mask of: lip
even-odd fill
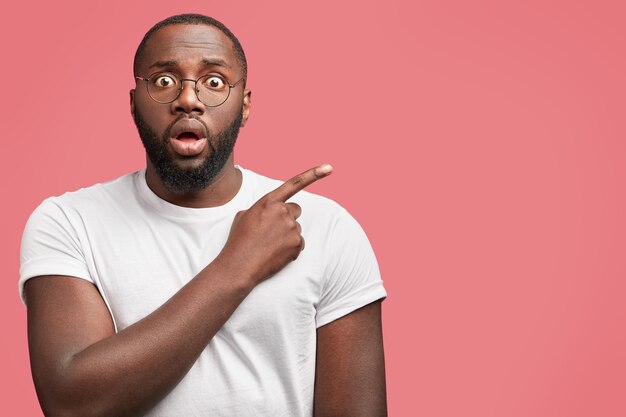
[[[200,139],[207,139],[207,132],[205,127],[203,123],[196,119],[190,118],[185,118],[178,121],[171,127],[170,132],[170,139],[175,139],[181,134],[186,132],[190,132],[196,135]]]
[[[170,130],[170,134],[169,143],[174,152],[181,156],[188,157],[199,155],[207,148],[207,132],[203,123],[195,119],[181,119],[172,126]],[[176,138],[184,132],[190,132],[197,136],[198,139],[194,141],[183,141]]]

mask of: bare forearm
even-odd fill
[[[248,282],[231,276],[216,264],[211,264],[162,306],[147,317],[116,334],[94,344],[68,359],[59,388],[66,411],[75,411],[77,415],[85,416],[89,415],[126,416],[137,415],[153,405],[166,395],[186,374],[202,351],[254,286]]]

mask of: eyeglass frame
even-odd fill
[[[219,104],[215,105],[209,105],[203,102],[200,98],[199,94],[199,90],[197,86],[198,81],[203,78],[212,76],[211,74],[203,75],[197,79],[181,78],[176,74],[171,72],[156,71],[158,72],[153,73],[148,77],[135,76],[135,78],[141,80],[146,81],[146,90],[150,98],[154,101],[160,104],[168,104],[176,101],[179,97],[183,89],[183,82],[185,81],[194,82],[194,91],[198,100],[203,104],[208,107],[218,107],[222,105],[227,101],[230,96],[231,90],[237,86],[245,78],[243,77],[233,84],[228,83],[224,80],[229,89],[228,93],[224,101]],[[173,75],[180,80],[180,86],[177,95],[170,101],[166,102],[162,102],[155,99],[150,93],[149,86],[149,82],[152,77],[159,74],[163,74],[168,73]]]

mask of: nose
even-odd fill
[[[205,107],[203,103],[199,101],[196,91],[196,81],[189,79],[181,79],[182,89],[178,97],[171,104],[173,114],[174,113],[196,113],[203,114],[205,110]]]

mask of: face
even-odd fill
[[[242,83],[238,83],[230,92],[228,99],[219,107],[208,107],[198,100],[193,82],[183,81],[183,89],[177,99],[165,105],[155,101],[147,94],[146,81],[138,80],[136,90],[131,90],[131,111],[148,157],[148,169],[153,169],[165,187],[176,193],[194,192],[206,188],[228,164],[233,165],[232,152],[239,129],[247,121],[250,105],[250,91],[243,89]],[[157,72],[167,72],[175,74],[180,78],[195,80],[206,75],[216,75],[229,84],[235,84],[243,75],[230,40],[218,29],[205,25],[170,25],[154,33],[143,52],[137,75],[146,78]]]

